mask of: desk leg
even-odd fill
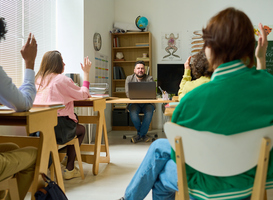
[[[105,116],[103,118],[103,126],[104,138],[105,144],[106,158],[108,158],[108,163],[110,163],[110,159],[109,148],[108,138],[107,131],[106,123]]]
[[[108,164],[110,162],[109,149],[107,132],[105,120],[105,116],[104,111],[106,107],[106,104],[105,99],[101,99],[101,100],[94,101],[94,106],[93,104],[94,111],[98,111],[98,121],[96,131],[96,132],[94,155],[93,174],[96,175],[98,174],[100,159],[101,142],[102,138],[102,130],[104,130],[105,145],[106,151],[106,156],[108,160]]]
[[[54,128],[57,124],[57,110],[49,110],[49,111],[41,113],[34,114],[29,116],[27,120],[28,120],[27,131],[28,133],[32,133],[37,131],[41,132],[39,143],[38,153],[37,158],[35,171],[32,190],[32,195],[31,199],[33,200],[35,199],[34,195],[36,191],[40,188],[44,187],[45,184],[40,175],[41,172],[47,174],[48,167],[49,155],[51,153],[53,161],[55,167],[56,179],[58,184],[63,191],[65,191],[63,181],[59,159],[57,145],[55,137]]]

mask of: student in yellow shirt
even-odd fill
[[[212,74],[212,72],[208,70],[208,62],[204,52],[204,50],[200,50],[193,58],[192,69],[193,74],[195,77],[197,79],[192,81],[191,73],[191,69],[190,62],[192,57],[190,56],[187,60],[184,65],[185,71],[184,69],[184,74],[180,84],[180,88],[178,92],[179,100],[180,101],[183,96],[190,91],[199,86],[210,81],[210,78]]]

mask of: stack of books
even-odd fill
[[[90,83],[89,90],[89,94],[90,92],[91,97],[109,97],[109,85],[106,83]]]
[[[119,38],[118,37],[114,37],[113,40],[113,47],[120,47],[119,42]]]

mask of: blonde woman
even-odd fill
[[[74,100],[83,100],[89,97],[89,72],[91,68],[91,63],[87,56],[84,60],[84,64],[80,64],[84,74],[83,86],[79,87],[74,84],[73,80],[63,75],[65,63],[64,63],[60,52],[56,51],[49,51],[44,54],[39,70],[35,78],[35,82],[37,93],[34,103],[45,103],[60,102],[66,107],[63,109],[58,109],[58,123],[55,127],[55,132],[57,144],[63,144],[71,140],[76,136],[79,140],[79,144],[81,145],[85,134],[85,127],[79,124],[78,123],[77,117],[74,113]],[[67,155],[66,160],[62,163],[66,164],[66,168],[63,175],[64,179],[69,179],[80,176],[79,169],[74,166],[74,163],[76,155],[75,150],[73,145],[69,145],[67,148]]]

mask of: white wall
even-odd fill
[[[63,59],[66,65],[65,68],[65,73],[79,73],[81,77],[81,82],[82,84],[83,73],[79,64],[83,62],[84,57],[88,56],[93,64],[90,73],[90,83],[95,82],[95,51],[93,47],[93,36],[95,32],[100,33],[102,38],[102,46],[99,52],[111,58],[111,50],[110,46],[111,40],[109,32],[112,27],[114,16],[114,1],[110,0],[57,0],[57,49],[62,53]],[[106,114],[107,129],[111,131],[111,110],[110,105],[107,105]]]
[[[100,53],[108,56],[109,64],[109,68],[111,68],[111,45],[110,47],[111,41],[111,36],[109,32],[113,26],[114,18],[114,0],[85,0],[84,3],[84,56],[88,55],[90,59],[93,63],[90,75],[90,82],[95,82],[95,51],[93,45],[93,35],[97,32],[101,34],[102,42],[102,46],[99,52]],[[111,105],[108,103],[105,112],[106,122],[108,132],[111,128]],[[109,85],[111,85],[111,80],[109,80]],[[108,75],[111,77],[111,74]]]
[[[84,54],[84,11],[83,7],[84,3],[83,0],[58,0],[57,3],[57,49],[61,52],[65,66],[65,73],[80,73],[82,78],[83,73],[81,69],[80,62],[83,62]]]
[[[160,57],[161,37],[161,32],[181,32],[182,34],[181,47],[182,51],[182,61],[173,61],[173,63],[184,63],[190,54],[190,38],[192,31],[201,30],[206,24],[211,17],[224,8],[232,6],[245,12],[251,20],[253,24],[257,25],[260,21],[264,24],[273,25],[273,14],[272,10],[273,6],[273,0],[267,0],[254,1],[246,0],[230,0],[226,1],[220,0],[147,0],[140,0],[136,1],[130,0],[115,0],[115,21],[121,22],[134,23],[137,16],[145,16],[149,21],[149,31],[153,34],[152,47],[152,62],[153,60],[152,73],[155,80],[157,76],[157,72],[156,68],[158,63],[172,63],[170,61],[162,61]],[[162,123],[161,119],[162,117],[161,108],[159,105],[153,119],[153,128],[162,128]]]

